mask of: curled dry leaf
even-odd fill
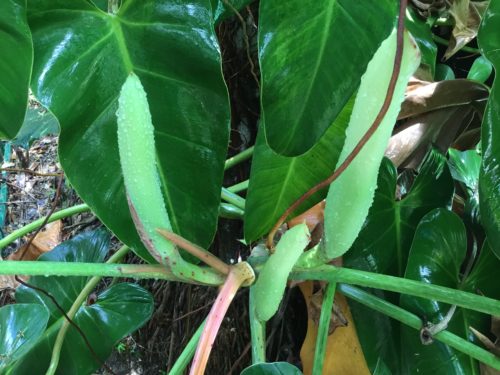
[[[468,43],[477,36],[479,26],[490,1],[453,0],[449,9],[450,15],[454,18],[455,23],[447,50],[443,58],[447,60]]]
[[[442,12],[446,9],[446,5],[447,5],[445,0],[411,0],[414,7],[420,15],[426,18],[433,14],[438,14]]]

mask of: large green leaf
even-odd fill
[[[394,25],[397,2],[386,0],[373,1],[369,0],[321,0],[304,2],[299,0],[267,0],[260,3],[259,24],[259,51],[262,86],[261,90],[262,118],[268,143],[275,152],[289,156],[294,156],[304,153],[318,141],[332,123],[357,88],[368,63],[382,41],[388,36]]]
[[[0,374],[7,367],[27,352],[37,341],[45,329],[48,321],[49,316],[48,312],[42,305],[34,304],[16,304],[4,306],[0,310]]]
[[[124,0],[117,15],[107,14],[85,0],[32,0],[29,9],[29,19],[33,34],[35,49],[34,75],[31,85],[37,98],[56,115],[62,127],[59,151],[60,159],[67,176],[79,194],[107,226],[124,242],[146,259],[152,259],[141,244],[129,214],[118,156],[115,113],[119,91],[129,72],[133,71],[139,76],[147,92],[154,123],[158,166],[162,181],[165,200],[174,231],[205,247],[211,242],[216,226],[224,161],[227,149],[229,116],[227,91],[222,78],[219,49],[213,27],[211,4],[209,0],[194,0],[182,2],[173,2],[169,0]]]
[[[119,283],[104,291],[98,295],[95,303],[82,305],[73,320],[84,332],[99,358],[103,360],[107,358],[118,341],[144,324],[150,317],[153,310],[153,300],[151,294],[136,284]],[[47,308],[50,314],[49,326],[33,348],[22,357],[13,367],[13,374],[33,374],[33,363],[37,363],[37,371],[44,373],[49,364],[53,344],[64,318],[45,295],[35,290],[20,286],[16,293],[16,300],[23,302],[36,303]],[[107,252],[109,237],[103,230],[83,234],[60,245],[50,252],[40,256],[39,261],[101,262]],[[87,374],[102,366],[94,358],[75,329],[70,328],[63,345],[57,374]],[[49,277],[38,276],[30,278],[30,283],[49,291],[65,311],[69,309],[87,281],[88,277]]]
[[[499,166],[500,154],[500,80],[497,76],[494,81],[482,125],[482,149],[483,157],[479,183],[479,192],[481,219],[495,254],[500,258],[500,170]],[[500,1],[491,1],[488,9],[483,19],[479,30],[478,39],[479,45],[483,54],[494,65],[497,75],[500,70],[500,32]]]
[[[409,256],[405,277],[425,282],[473,292],[479,292],[493,298],[498,298],[500,291],[497,286],[497,273],[500,266],[500,261],[493,256],[489,247],[485,246],[471,274],[464,281],[461,272],[467,252],[467,238],[465,228],[459,217],[453,213],[442,209],[436,209],[425,216],[418,226]],[[404,326],[401,331],[402,365],[401,373],[433,374],[437,373],[450,374],[479,374],[478,363],[465,354],[437,341],[429,346],[422,345],[417,330]],[[449,323],[447,329],[454,333],[470,340],[475,339],[468,327],[473,327],[482,332],[488,332],[490,317],[480,313],[458,308]],[[430,300],[401,295],[401,306],[428,321],[435,324],[441,321],[450,309],[449,305]]]
[[[423,164],[409,192],[403,191],[397,191],[397,170],[388,159],[384,159],[379,172],[378,185],[375,195],[374,201],[362,230],[348,253],[344,257],[344,264],[348,267],[403,277],[407,256],[416,227],[423,216],[434,208],[443,207],[450,207],[454,191],[453,182],[446,162],[446,158],[437,151],[432,150]],[[396,194],[403,197],[398,199]]]
[[[33,50],[30,32],[26,18],[26,0],[2,0],[0,3],[0,51],[2,51],[2,56],[0,59],[0,111],[0,138],[12,138],[15,136],[22,124],[28,100],[28,92],[33,56]]]
[[[346,105],[332,125],[316,145],[305,154],[295,157],[288,157],[276,154],[266,143],[262,127],[258,134],[253,157],[250,179],[245,208],[245,238],[247,242],[255,240],[267,233],[287,208],[303,194],[318,183],[325,179],[333,172],[345,138],[345,129],[349,121],[354,100],[354,96]],[[325,197],[327,190],[316,193],[312,196],[298,208],[296,213],[301,213]]]
[[[362,230],[350,250],[343,257],[345,266],[379,273],[403,276],[409,251],[416,227],[423,216],[436,207],[450,207],[454,189],[451,176],[447,166],[445,157],[433,150],[423,164],[411,188],[397,184],[398,180],[397,170],[388,159],[384,159],[380,168],[374,201]],[[385,316],[355,302],[350,302],[351,311],[355,320],[358,334],[369,368],[373,371],[384,366],[394,370],[400,368],[399,341],[392,338],[399,337],[399,326]],[[390,294],[380,291],[372,291],[380,298],[393,298]]]

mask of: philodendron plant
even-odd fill
[[[500,316],[500,290],[493,285],[498,260],[498,195],[486,200],[480,192],[498,193],[498,103],[490,100],[483,119],[482,170],[478,172],[481,156],[450,151],[450,169],[442,152],[429,146],[420,158],[417,177],[409,170],[399,175],[395,167],[384,155],[397,121],[423,115],[425,105],[448,115],[451,107],[470,105],[469,111],[482,115],[489,88],[482,83],[464,83],[474,88],[474,95],[429,103],[434,93],[408,104],[408,84],[426,87],[423,79],[415,83],[414,75],[436,78],[436,50],[429,24],[440,17],[421,21],[404,0],[396,7],[393,1],[312,1],[306,6],[300,1],[260,0],[259,43],[261,120],[256,146],[226,161],[226,167],[253,156],[250,180],[226,189],[221,186],[228,135],[229,110],[214,25],[249,3],[205,0],[39,1],[7,0],[0,7],[0,24],[10,37],[0,36],[0,46],[8,47],[16,35],[28,51],[17,67],[18,74],[31,74],[32,93],[60,120],[60,159],[67,176],[87,204],[60,211],[0,240],[1,247],[46,222],[90,209],[127,245],[102,264],[109,240],[104,230],[76,237],[35,261],[0,261],[0,275],[36,275],[16,293],[17,305],[0,307],[0,374],[32,374],[30,358],[44,358],[41,373],[90,373],[103,364],[115,342],[144,323],[152,314],[151,295],[134,284],[119,283],[100,294],[96,303],[83,302],[102,277],[154,278],[221,288],[212,309],[172,368],[171,374],[182,374],[191,362],[190,374],[204,374],[215,337],[239,288],[248,287],[253,362],[242,374],[301,374],[300,370],[287,362],[266,363],[266,322],[276,315],[290,281],[318,280],[326,284],[311,373],[329,373],[324,366],[331,312],[336,291],[348,296],[368,369],[377,373],[479,373],[479,364],[500,370],[500,359],[477,343],[468,330],[485,333],[490,316]],[[229,265],[205,249],[212,239],[218,215],[244,220],[245,242],[254,245],[249,258]],[[474,69],[497,67],[499,44],[491,25],[500,25],[499,3],[491,2],[480,29],[481,62]],[[450,207],[461,199],[454,191],[453,179],[466,184],[468,204],[485,216],[473,218],[475,251],[468,255],[466,227]],[[129,247],[150,264],[119,264]],[[18,106],[8,104],[0,78],[0,101],[18,117]],[[433,363],[430,342],[448,353]],[[18,131],[0,121],[1,133],[10,137]],[[131,315],[113,322],[112,314],[124,314],[124,308]],[[107,332],[107,339],[97,345],[99,332]],[[65,293],[66,280],[72,280],[72,293]],[[459,134],[447,138],[445,152]],[[248,189],[246,201],[235,193]],[[33,67],[29,65],[31,45],[34,49]],[[498,95],[495,80],[490,97]],[[310,208],[321,211],[311,219]],[[371,324],[371,315],[384,324]],[[318,221],[323,231],[315,238]],[[3,64],[15,64],[10,55]],[[472,75],[488,79],[490,73]],[[11,75],[4,80],[15,87]],[[342,257],[345,267],[334,265]],[[103,144],[109,153],[103,161]],[[441,16],[453,17],[453,9]],[[440,138],[427,141],[441,145]]]

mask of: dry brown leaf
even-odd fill
[[[455,22],[455,23],[447,50],[443,58],[447,60],[468,43],[477,36],[479,26],[490,1],[454,0],[451,4],[449,11]]]
[[[397,127],[389,142],[385,155],[398,167],[411,168],[417,168],[425,156],[431,144],[444,152],[457,140],[463,132],[469,131],[475,127],[480,127],[482,112],[488,96],[488,90],[484,85],[466,80],[452,80],[432,83],[413,79],[408,86],[405,98],[398,119],[407,119],[405,123]],[[474,139],[462,140],[462,143],[477,143],[479,134],[473,131]]]
[[[428,150],[431,145],[436,147],[445,153],[457,137],[469,127],[479,126],[480,122],[477,116],[475,116],[475,109],[470,105],[465,105],[448,108],[445,108],[420,115],[409,120],[405,124],[398,127],[397,132],[390,139],[385,154],[397,167],[406,168],[417,168],[425,156]]]
[[[0,275],[0,291],[2,291],[6,289],[16,289],[19,284],[12,275]]]
[[[469,104],[475,102],[486,102],[489,94],[488,88],[484,85],[480,83],[464,79],[458,79],[435,82],[429,82],[414,80],[408,85],[398,118],[399,120],[404,119],[439,109]]]
[[[336,293],[335,298],[335,302],[349,324],[345,327],[337,327],[332,334],[328,336],[323,375],[337,374],[348,375],[370,375],[357,335],[353,319],[348,305],[346,299],[342,294]],[[300,353],[305,375],[311,374],[312,370],[318,326],[309,316],[307,334]],[[309,308],[313,294],[313,281],[308,281],[300,284],[300,288]]]
[[[432,14],[440,13],[446,9],[446,0],[411,0],[414,6],[420,15],[424,17],[428,17]]]
[[[51,250],[61,242],[61,237],[62,221],[58,220],[46,225],[45,229],[40,232],[33,240],[28,250],[25,245],[23,246],[8,256],[9,260],[29,260],[35,260],[42,254]]]

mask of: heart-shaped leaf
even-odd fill
[[[0,308],[0,346],[0,374],[7,367],[21,357],[35,344],[46,328],[49,316],[48,312],[42,305],[36,304],[13,304]]]
[[[150,318],[153,308],[153,300],[151,294],[136,284],[120,283],[100,293],[95,302],[86,304],[81,307],[73,320],[85,334],[98,357],[104,362],[118,341],[141,326]],[[13,374],[33,374],[33,363],[37,363],[37,368],[43,373],[49,364],[53,344],[64,318],[59,311],[45,295],[35,290],[21,286],[16,292],[16,300],[21,302],[36,303],[46,308],[50,313],[49,326],[33,348],[26,353],[13,367]],[[103,230],[85,233],[63,243],[50,252],[41,256],[38,261],[85,262],[101,262],[108,251],[109,237]],[[63,345],[57,374],[80,374],[89,373],[102,366],[95,359],[76,330],[70,327]],[[87,277],[51,277],[35,276],[30,278],[31,284],[49,291],[64,310],[68,311],[88,279]]]
[[[305,3],[299,0],[268,0],[260,2],[259,23],[259,51],[262,86],[261,92],[262,116],[267,141],[272,149],[278,153],[289,156],[299,155],[310,149],[321,137],[332,123],[357,88],[368,63],[382,41],[388,36],[394,25],[396,10],[396,2],[385,0],[374,1],[328,0],[321,0]]]
[[[445,157],[436,151],[432,150],[423,164],[411,188],[399,185],[396,167],[387,159],[383,159],[378,178],[378,185],[373,204],[363,228],[351,249],[343,257],[345,266],[379,273],[403,276],[406,265],[406,261],[416,227],[423,216],[435,208],[450,206],[454,190],[453,181],[446,163]],[[351,311],[355,320],[358,334],[369,368],[374,373],[376,369],[389,368],[395,371],[400,368],[399,339],[399,326],[384,315],[376,312],[356,302],[350,301]],[[393,303],[392,295],[375,289],[374,294],[382,298],[389,298]]]
[[[478,292],[492,298],[499,298],[500,292],[497,287],[497,273],[500,266],[500,261],[493,256],[488,246],[483,247],[480,257],[470,275],[463,279],[461,270],[467,253],[467,239],[464,225],[457,215],[444,209],[436,209],[425,216],[418,226],[409,256],[405,277],[416,280],[463,290],[474,293]],[[403,327],[401,331],[402,365],[401,373],[416,372],[420,374],[453,373],[479,374],[479,364],[467,355],[437,341],[430,345],[422,345],[418,332],[408,327]],[[473,327],[479,331],[487,332],[489,325],[489,317],[480,313],[458,308],[448,325],[448,330],[465,338],[475,341],[469,327]],[[401,295],[401,306],[433,324],[439,323],[448,313],[450,306],[435,301]]]
[[[344,257],[344,264],[348,267],[397,276],[403,276],[406,265],[407,256],[416,227],[423,216],[434,208],[441,207],[450,207],[454,189],[453,182],[446,162],[446,158],[437,151],[432,150],[423,164],[414,182],[409,191],[397,191],[397,170],[388,159],[384,159],[379,172],[378,185],[373,204],[361,232],[350,250]]]
[[[210,243],[215,231],[219,206],[224,161],[227,149],[229,116],[227,91],[222,78],[219,49],[214,31],[211,4],[209,0],[196,0],[174,3],[168,0],[124,0],[116,14],[106,13],[86,0],[34,0],[29,3],[29,20],[33,35],[35,52],[32,88],[36,97],[56,115],[61,125],[59,156],[67,176],[79,194],[105,224],[124,242],[145,259],[153,260],[142,245],[133,225],[127,204],[118,154],[116,117],[117,101],[120,89],[128,74],[133,71],[139,76],[147,92],[155,130],[157,160],[166,204],[174,231],[204,247]]]
[[[496,77],[493,84],[487,108],[483,119],[481,144],[483,157],[479,183],[479,192],[481,219],[494,252],[500,259],[500,169],[498,165],[500,158],[500,79]],[[500,25],[500,1],[491,1],[481,24],[478,37],[479,45],[483,54],[493,65],[497,73],[500,71],[500,36],[498,32]]]
[[[25,113],[28,100],[28,92],[33,56],[33,50],[30,31],[27,23],[26,14],[26,0],[1,0],[0,5],[0,49],[2,53],[0,60],[0,107],[2,111],[0,118],[0,138],[13,138],[21,127]]]

